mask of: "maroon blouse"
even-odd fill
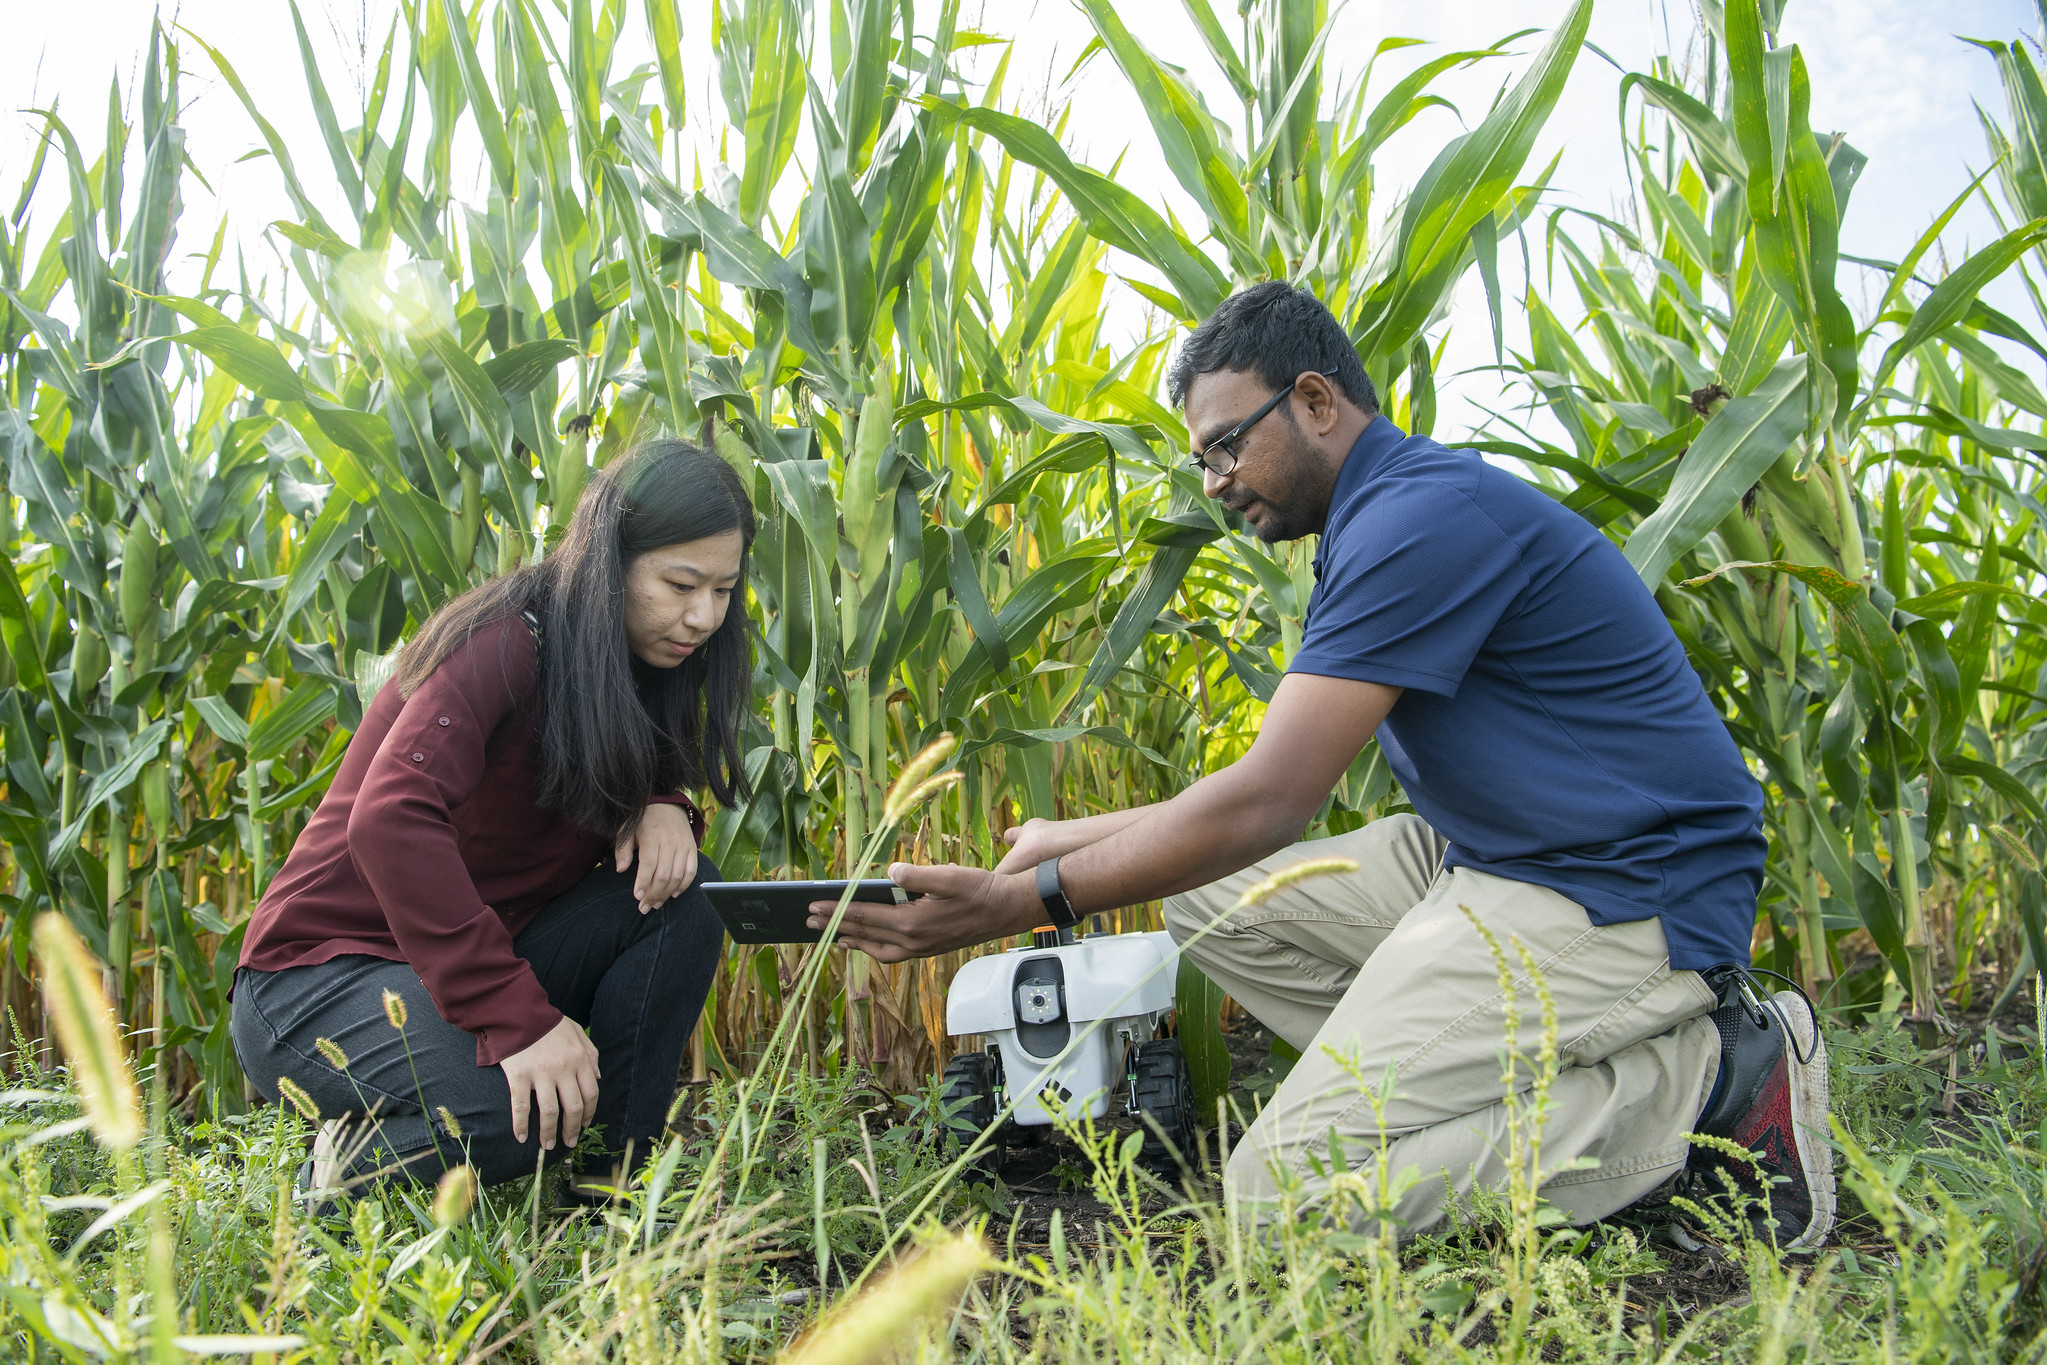
[[[524,621],[512,616],[479,628],[407,698],[396,685],[385,685],[369,708],[329,789],[250,919],[239,965],[269,972],[355,954],[406,962],[418,973],[444,1019],[476,1035],[478,1066],[497,1064],[541,1038],[561,1020],[528,964],[514,953],[513,938],[551,898],[568,890],[611,852],[610,842],[535,804],[537,648]],[[704,835],[702,815],[683,795],[656,795],[651,800],[684,805],[699,843]]]

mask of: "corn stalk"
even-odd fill
[[[1476,268],[1499,335],[1498,247],[1536,224],[1548,171],[1525,163],[1584,39],[1583,3],[1524,61],[1500,46],[1436,55],[1392,80],[1330,61],[1326,7],[1266,0],[1227,26],[1200,0],[1186,14],[1240,104],[1218,118],[1109,3],[1084,8],[1200,217],[1190,229],[1068,153],[1062,111],[1037,124],[1006,107],[1007,59],[969,86],[956,3],[910,34],[903,7],[867,0],[717,0],[708,32],[683,34],[676,6],[417,2],[386,35],[361,100],[342,107],[302,40],[318,144],[289,146],[245,91],[228,52],[164,31],[93,153],[56,112],[0,240],[0,541],[0,723],[15,1006],[33,914],[56,907],[105,961],[122,1018],[226,1108],[240,1097],[223,1005],[245,918],[320,795],[400,643],[438,603],[493,573],[545,554],[593,469],[658,430],[705,440],[740,470],[763,517],[751,603],[761,627],[746,763],[759,797],[715,818],[706,851],[728,876],[830,874],[878,836],[889,757],[953,730],[965,779],[876,853],[992,863],[1005,825],[1159,799],[1241,753],[1299,636],[1311,579],[1305,546],[1270,550],[1243,534],[1174,462],[1187,433],[1159,395],[1173,337],[1241,283],[1278,276],[1314,286],[1346,322],[1395,422],[1429,431],[1448,299]],[[2041,249],[2027,152],[1999,162],[2014,230],[1929,289],[1913,283],[1940,224],[1901,259],[1875,315],[1843,330],[1833,239],[1860,157],[1811,129],[1802,63],[1740,3],[1710,12],[1719,81],[1688,87],[1666,68],[1622,82],[1682,136],[1638,139],[1641,220],[1574,239],[1552,215],[1547,252],[1572,299],[1530,291],[1530,351],[1512,358],[1569,443],[1496,428],[1484,438],[1628,547],[1772,793],[1765,953],[1860,999],[1881,988],[1843,937],[1858,928],[1930,1020],[1940,979],[2040,940],[2036,570],[2037,388],[1985,338],[2040,348],[1976,293]],[[884,967],[832,960],[793,1016],[802,949],[734,947],[705,1016],[701,1065],[744,1071],[781,1024],[814,1069],[867,1068],[901,1088],[942,1062],[948,960]],[[243,101],[296,214],[271,228],[286,271],[259,278],[225,252],[225,224],[181,243],[180,66],[195,58]],[[1521,71],[1402,201],[1372,170],[1453,68],[1507,61]],[[1332,831],[1403,806],[1382,758],[1368,750],[1317,822]],[[724,127],[714,148],[689,136],[680,42],[710,42]],[[2022,50],[1993,45],[2015,99],[1997,149],[2037,146],[2037,81]],[[1103,323],[1125,287],[1157,310],[1135,339]],[[623,25],[644,24],[661,61],[632,72],[615,56]],[[1104,927],[1152,927],[1142,907]]]

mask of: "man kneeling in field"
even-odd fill
[[[1210,495],[1237,511],[1265,542],[1320,535],[1305,633],[1246,756],[1162,804],[1067,821],[1034,820],[1005,836],[1015,847],[997,870],[896,864],[889,875],[921,898],[904,907],[851,907],[843,940],[885,962],[950,950],[1161,897],[1168,927],[1205,973],[1304,1055],[1230,1157],[1228,1194],[1254,1215],[1287,1188],[1314,1193],[1335,1140],[1352,1170],[1379,1160],[1418,1171],[1393,1213],[1410,1233],[1441,1221],[1454,1194],[1505,1186],[1508,1112],[1502,1093],[1503,1000],[1493,953],[1472,920],[1492,931],[1514,964],[1524,1084],[1542,1035],[1540,1004],[1519,952],[1538,968],[1556,1009],[1558,1064],[1542,1146],[1545,1197],[1577,1223],[1615,1213],[1685,1169],[1730,1173],[1767,1204],[1780,1248],[1818,1246],[1834,1218],[1824,1057],[1816,1020],[1798,995],[1761,996],[1748,982],[1749,947],[1765,857],[1760,792],[1656,603],[1620,551],[1591,525],[1512,474],[1391,425],[1341,325],[1310,293],[1272,282],[1233,295],[1191,335],[1169,376]],[[1294,842],[1374,735],[1415,810],[1312,844]],[[1359,871],[1306,880],[1236,914],[1227,913],[1249,884],[1306,857],[1354,858]],[[1688,1144],[1693,1130],[1757,1151],[1762,1171]],[[1355,1078],[1375,1084],[1391,1065],[1395,1092],[1380,1112]]]

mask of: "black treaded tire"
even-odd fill
[[[1134,1045],[1129,1065],[1134,1077],[1135,1107],[1134,1115],[1146,1135],[1139,1159],[1150,1169],[1167,1177],[1192,1172],[1198,1151],[1192,1085],[1179,1040],[1168,1038]]]
[[[956,1156],[972,1139],[992,1126],[1000,1108],[997,1060],[987,1053],[968,1053],[953,1057],[946,1066],[944,1100],[952,1111],[943,1147],[949,1156]],[[1001,1174],[1005,1155],[1004,1130],[998,1127],[989,1144],[965,1169],[970,1178],[977,1176],[990,1183]]]

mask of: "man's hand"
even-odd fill
[[[1012,848],[995,872],[952,866],[891,865],[890,879],[921,899],[902,906],[850,904],[839,940],[885,963],[927,956],[1023,933],[1046,921],[1031,871],[1046,857],[1073,855],[1061,864],[1061,881],[1070,904],[1082,915],[1155,899],[1209,883],[1265,857],[1299,838],[1313,814],[1401,696],[1400,687],[1291,672],[1281,680],[1250,751],[1235,763],[1198,781],[1167,803],[1065,821],[1033,820],[1004,833]],[[822,930],[836,907],[830,902],[814,902],[808,924]]]
[[[1043,906],[1030,879],[954,865],[926,866],[896,863],[889,868],[890,879],[917,898],[901,906],[852,901],[842,921],[837,941],[885,963],[933,955],[1023,933],[1044,921]],[[825,901],[812,903],[808,927],[820,930],[829,924],[837,903]]]
[[[1279,683],[1250,751],[1236,762],[1197,781],[1168,802],[1136,810],[1022,827],[1006,868],[1061,854],[1060,879],[1071,906],[1082,915],[1153,900],[1211,883],[1297,841],[1317,809],[1403,694],[1396,686],[1290,672]]]
[[[621,873],[633,864],[637,850],[638,871],[633,889],[643,915],[686,889],[694,880],[699,852],[685,809],[676,804],[649,804],[634,831],[619,840],[615,849],[616,867]]]
[[[530,1102],[537,1101],[539,1108],[539,1143],[543,1150],[553,1150],[558,1135],[567,1146],[573,1148],[583,1127],[595,1111],[599,1093],[598,1051],[583,1030],[572,1020],[564,1016],[554,1028],[526,1048],[505,1059],[501,1065],[509,1084],[513,1135],[520,1144],[528,1139]]]

